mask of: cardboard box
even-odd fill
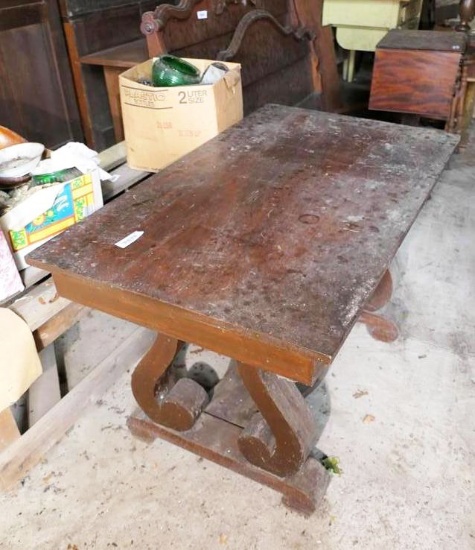
[[[14,259],[19,270],[26,268],[25,256],[45,242],[66,229],[85,218],[103,206],[102,190],[98,170],[94,170],[68,182],[45,187],[32,194],[0,218],[0,224],[4,232],[8,236]]]
[[[133,168],[148,171],[157,171],[174,162],[242,119],[243,113],[241,74],[241,65],[234,63],[225,63],[230,70],[222,79],[212,85],[199,85],[163,88],[153,87],[137,83],[141,79],[150,80],[154,58],[130,69],[120,75],[120,93],[128,164]],[[214,61],[199,59],[186,59],[203,71]]]

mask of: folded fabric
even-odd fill
[[[18,400],[21,396],[42,373],[42,367],[30,328],[20,317],[10,310],[5,308],[0,308],[0,411],[2,411]]]

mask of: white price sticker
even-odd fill
[[[135,231],[123,239],[116,243],[115,242],[115,246],[120,247],[118,248],[124,249],[138,240],[144,233],[143,231]]]
[[[208,11],[206,10],[202,10],[197,12],[197,16],[198,20],[203,20],[208,18]]]

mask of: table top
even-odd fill
[[[331,361],[346,338],[361,309],[376,288],[458,142],[458,137],[436,130],[417,128],[275,105],[268,105],[111,203],[27,256],[27,262],[53,273],[73,276],[62,292],[79,301],[89,292],[95,292],[99,304],[104,289],[113,289],[125,308],[135,299],[147,297],[149,305],[156,302],[177,312],[186,312],[187,320],[206,320],[207,327],[214,327],[217,339],[221,333],[236,331],[246,341],[288,346],[306,356]],[[138,230],[144,235],[124,249],[115,244]],[[90,290],[68,295],[74,280]],[[176,329],[173,335],[187,338]],[[109,312],[118,313],[118,305]],[[138,313],[131,320],[141,319]]]

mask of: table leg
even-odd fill
[[[114,133],[116,141],[120,142],[124,140],[124,136],[120,98],[119,75],[125,70],[115,67],[104,66],[104,74],[108,97],[113,123]]]
[[[138,438],[150,442],[159,437],[182,447],[282,493],[285,505],[306,515],[313,513],[324,495],[330,481],[330,475],[317,457],[310,453],[317,438],[317,424],[312,417],[309,409],[293,383],[246,365],[238,365],[239,374],[233,366],[215,388],[213,398],[191,429],[179,432],[160,423],[153,422],[141,411],[132,415],[127,422],[130,431]],[[174,340],[163,337],[150,352],[156,373],[147,380],[143,377],[140,385],[152,385],[160,371],[163,377],[179,343]],[[155,402],[154,392],[147,391],[146,398]],[[256,456],[262,449],[265,459]],[[154,357],[157,353],[162,353],[159,361]],[[144,373],[152,368],[142,366]],[[255,402],[247,390],[252,392]],[[137,396],[137,389],[133,392]]]
[[[132,391],[137,402],[148,417],[159,424],[178,431],[185,431],[190,429],[209,401],[208,394],[199,384],[188,378],[177,378],[171,366],[183,343],[169,337],[159,335],[149,351],[136,368],[132,376]]]
[[[304,464],[315,444],[317,439],[317,427],[309,408],[294,382],[284,379],[273,374],[250,366],[238,363],[238,371],[246,388],[256,404],[259,410],[245,428],[239,438],[239,447],[242,453],[248,461],[257,466],[280,476],[295,474]]]
[[[393,289],[393,282],[391,274],[388,269],[383,276],[378,286],[369,300],[364,309],[370,312],[374,312],[379,310],[387,304],[391,298]]]
[[[392,277],[388,269],[384,275],[375,291],[357,321],[365,324],[371,336],[377,340],[388,343],[395,341],[398,337],[399,331],[395,323],[380,314],[374,313],[381,309],[391,298],[393,287]]]
[[[399,337],[399,330],[394,322],[380,315],[372,313],[364,310],[357,321],[365,324],[370,335],[375,339],[382,342],[389,343],[393,342]]]
[[[355,72],[356,54],[356,50],[350,50],[349,53],[348,63],[348,67],[347,82],[352,83],[354,79]]]

